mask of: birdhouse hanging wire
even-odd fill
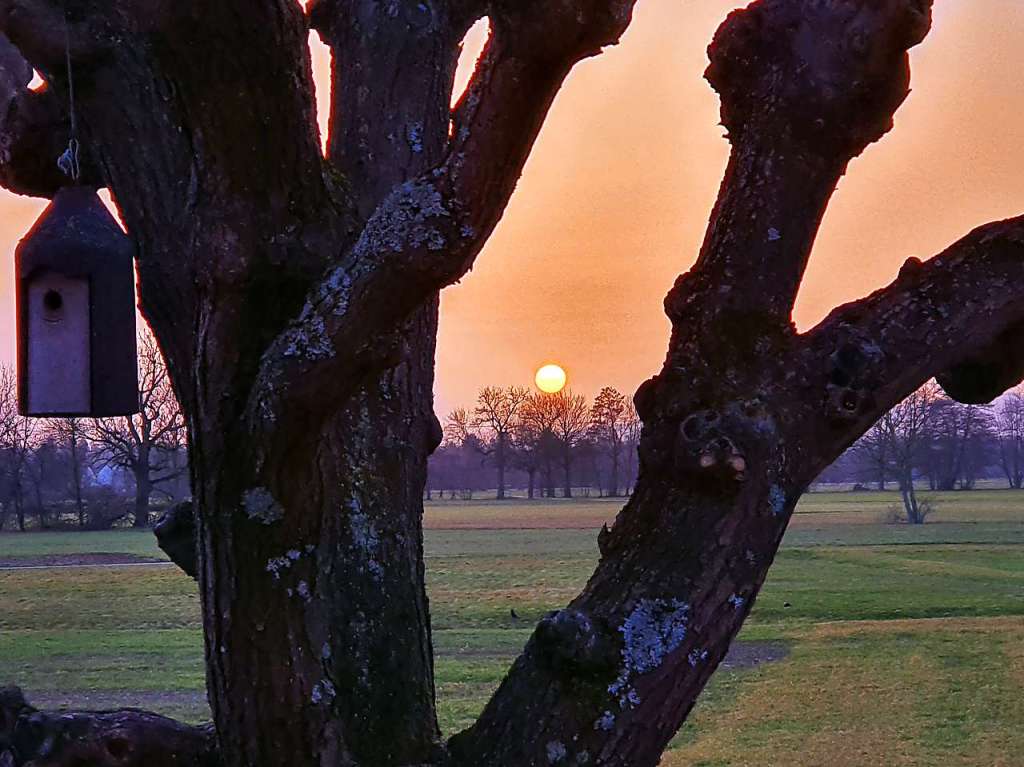
[[[18,395],[21,414],[34,417],[103,417],[129,415],[139,411],[136,338],[133,246],[92,187],[80,185],[79,143],[69,39],[66,51],[70,122],[69,146],[56,162],[71,183],[59,189],[46,209],[18,245],[15,256],[18,345]]]

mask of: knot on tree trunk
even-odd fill
[[[877,372],[884,356],[880,347],[869,339],[852,336],[839,343],[827,359],[828,375],[826,387],[827,409],[830,420],[841,422],[852,420],[874,405],[874,392],[880,383]]]
[[[976,351],[944,372],[936,376],[936,380],[942,388],[952,399],[965,404],[986,404],[1024,380],[1024,323],[1010,327],[998,336],[993,343]]]
[[[177,566],[192,578],[197,578],[197,553],[195,511],[191,501],[184,501],[168,508],[161,516],[153,529],[159,546]]]
[[[0,767],[160,767],[219,767],[220,760],[215,747],[215,736],[211,726],[192,727],[155,714],[131,709],[106,712],[68,712],[52,713],[39,711],[27,703],[20,689],[12,687],[0,690]]]
[[[676,473],[689,477],[699,484],[717,487],[744,482],[747,478],[753,457],[764,453],[765,444],[775,439],[777,425],[760,397],[751,397],[712,408],[708,408],[692,412],[678,422],[673,445],[673,468]]]
[[[598,673],[614,669],[617,659],[617,650],[611,633],[605,626],[578,610],[568,608],[548,614],[538,625],[534,636],[541,656],[554,671],[569,673]]]
[[[909,67],[906,50],[922,40],[930,27],[931,0],[882,0],[870,3],[824,3],[813,0],[773,0],[733,12],[720,27],[709,50],[711,62],[705,76],[722,98],[721,118],[734,140],[746,134],[762,134],[771,141],[783,135],[826,157],[838,156],[853,157],[882,136],[892,127],[892,114],[909,93]],[[836,41],[822,46],[822,40]]]

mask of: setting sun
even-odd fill
[[[547,364],[538,369],[535,376],[535,383],[540,390],[546,393],[556,393],[562,390],[566,384],[567,376],[565,370],[560,366],[556,364]]]

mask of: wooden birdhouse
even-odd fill
[[[61,189],[16,249],[19,407],[23,415],[42,417],[75,416],[102,417],[134,414],[139,411],[133,259],[133,246],[94,191],[88,187],[72,186]]]

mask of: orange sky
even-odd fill
[[[572,387],[589,394],[608,384],[629,392],[660,367],[669,331],[660,304],[676,275],[693,264],[729,149],[717,124],[718,99],[702,79],[707,43],[727,11],[742,4],[720,0],[639,0],[634,20],[621,45],[577,67],[557,100],[504,218],[468,277],[443,293],[437,379],[438,412],[471,402],[478,388],[492,384],[529,384],[538,365],[553,360],[566,366]],[[857,297],[891,280],[907,255],[930,256],[979,223],[1022,213],[1024,204],[1024,98],[1019,72],[1024,64],[1024,4],[1016,0],[937,0],[934,30],[912,55],[914,92],[898,114],[895,131],[853,163],[827,214],[797,307],[796,320],[802,328],[820,319],[834,305]],[[13,360],[13,248],[43,204],[0,192],[0,248],[11,254],[0,279],[0,359]],[[317,50],[318,81],[324,81],[323,53]]]

